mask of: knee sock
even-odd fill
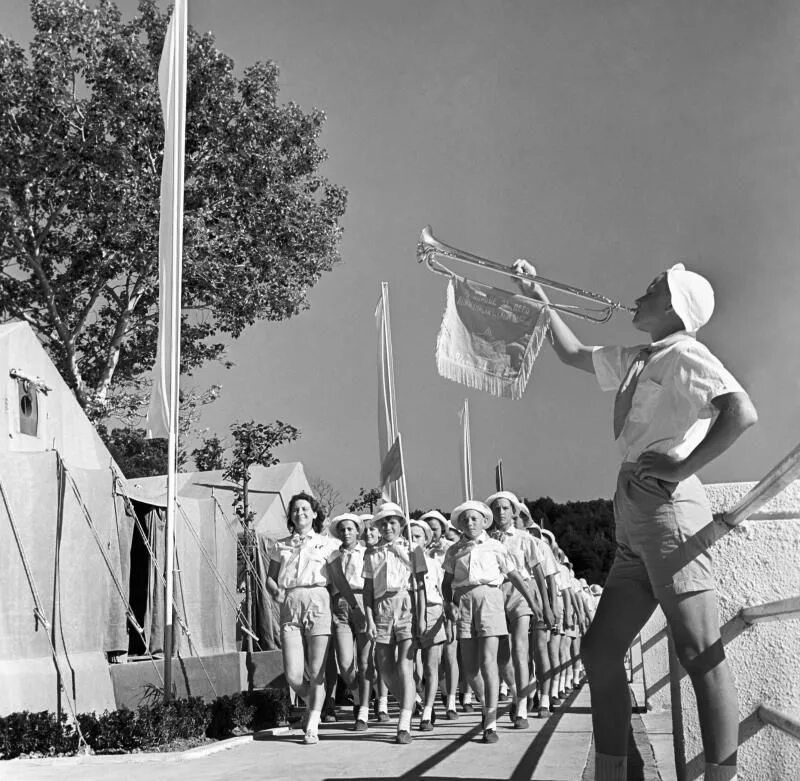
[[[616,756],[597,753],[595,755],[595,781],[626,781],[627,777],[627,756]]]
[[[737,781],[737,765],[719,765],[710,763],[706,763],[704,777],[705,781]]]
[[[403,731],[410,731],[411,724],[412,710],[406,709],[401,709],[400,711],[398,723],[398,732]]]

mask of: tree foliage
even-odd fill
[[[328,518],[333,517],[335,508],[343,501],[340,492],[328,481],[316,475],[309,474],[307,477],[312,493],[320,503],[324,511],[325,516]]]
[[[377,506],[382,502],[382,492],[380,488],[366,489],[361,487],[357,496],[348,506],[348,511],[355,513],[367,511],[372,513]]]
[[[140,0],[135,18],[125,22],[112,0],[90,7],[81,0],[31,0],[34,35],[28,55],[18,43],[0,35],[0,304],[4,316],[28,321],[35,330],[86,410],[109,415],[114,388],[139,379],[154,361],[157,323],[158,220],[163,134],[157,75],[167,21],[154,0]],[[219,333],[235,337],[256,320],[282,320],[307,307],[307,290],[339,260],[340,219],[345,211],[346,193],[318,173],[327,153],[318,144],[325,113],[278,102],[278,68],[273,62],[255,63],[236,78],[233,61],[215,46],[213,35],[189,29],[185,180],[182,369],[185,373],[224,353]]]
[[[589,583],[604,583],[614,557],[615,547],[613,504],[610,500],[598,499],[587,501],[572,501],[561,504],[555,502],[549,497],[542,497],[534,501],[525,500],[533,518],[543,527],[553,532],[559,545],[565,552],[575,568],[575,577],[585,577]]]

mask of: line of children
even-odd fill
[[[532,520],[526,506],[509,491],[495,493],[484,502],[468,501],[454,508],[449,521],[437,510],[409,522],[399,504],[383,503],[374,516],[345,513],[331,520],[326,535],[320,534],[324,514],[315,499],[303,493],[291,498],[287,523],[291,536],[277,542],[272,550],[267,585],[281,608],[281,632],[284,667],[288,684],[306,704],[303,743],[318,743],[318,727],[325,698],[325,667],[329,654],[353,701],[353,731],[368,731],[370,694],[375,690],[375,721],[389,722],[388,692],[399,702],[396,743],[409,744],[416,696],[420,698],[419,731],[434,730],[436,693],[441,689],[447,720],[458,719],[457,688],[475,693],[482,707],[483,742],[496,743],[499,684],[503,677],[512,696],[511,719],[515,729],[527,728],[529,708],[538,716],[556,709],[566,692],[580,683],[581,673],[576,661],[580,635],[587,627],[597,600],[597,588],[575,581],[551,534]],[[415,658],[421,662],[415,681]]]

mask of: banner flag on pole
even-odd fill
[[[146,422],[147,436],[151,438],[168,437],[172,427],[177,424],[170,412],[171,400],[176,408],[179,381],[183,222],[184,144],[185,123],[187,14],[185,0],[176,0],[165,38],[159,70],[159,88],[165,132],[161,179],[159,241],[159,320],[157,348],[150,402]]]
[[[393,501],[401,505],[408,513],[408,500],[400,440],[397,423],[393,360],[388,295],[388,283],[381,282],[381,294],[375,314],[378,337],[378,425],[380,480],[384,500]]]
[[[548,308],[532,300],[508,292],[454,276],[448,282],[445,312],[437,339],[436,352],[437,370],[441,376],[467,386],[499,397],[521,399],[549,327],[550,314]]]
[[[172,677],[172,659],[174,644],[174,618],[173,599],[175,571],[175,524],[177,504],[176,487],[180,362],[183,219],[184,146],[187,70],[187,0],[176,0],[166,34],[159,69],[159,89],[165,130],[160,199],[159,252],[159,324],[156,360],[146,426],[148,438],[166,437],[168,441],[167,456],[167,506],[165,530],[165,555],[164,696],[167,701],[173,696]]]
[[[503,480],[503,476],[502,459],[499,459],[496,466],[495,473],[495,483],[496,491],[500,491],[504,490]]]
[[[472,500],[473,496],[473,491],[471,449],[471,438],[468,399],[465,399],[463,408],[459,413],[459,419],[462,426],[462,432],[459,463],[461,468],[462,488],[462,494],[464,501]]]

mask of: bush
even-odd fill
[[[57,755],[76,752],[78,744],[78,736],[73,726],[67,723],[65,714],[59,719],[55,714],[45,711],[33,713],[28,711],[23,711],[0,718],[0,759],[11,759],[27,754]]]
[[[111,754],[154,749],[165,746],[174,741],[206,736],[218,739],[234,734],[275,725],[286,720],[289,710],[288,694],[285,690],[270,689],[219,697],[208,705],[199,697],[159,702],[155,698],[135,711],[126,708],[102,713],[77,714],[78,725],[88,745],[96,754]],[[78,734],[73,725],[68,723],[64,714],[60,719],[46,711],[35,713],[25,711],[0,717],[0,759],[10,759],[29,754],[53,755],[75,753],[78,748]]]

